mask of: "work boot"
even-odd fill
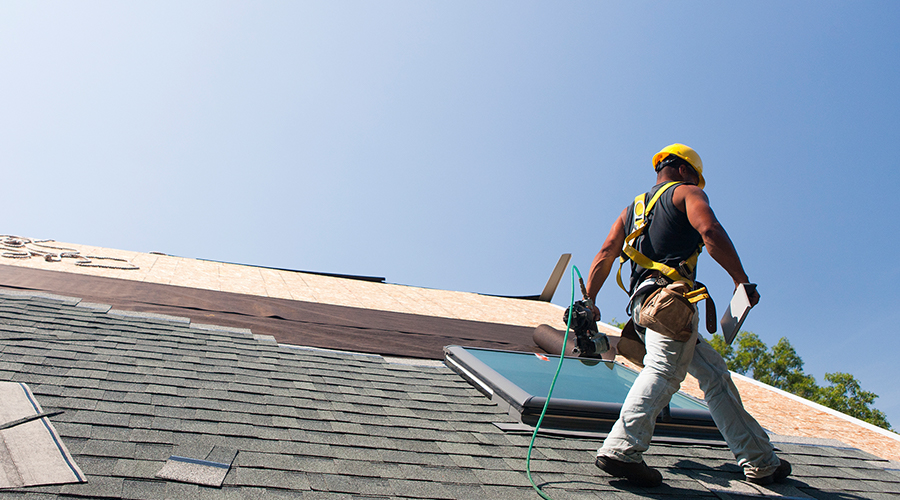
[[[747,477],[746,480],[751,483],[764,486],[772,484],[774,482],[784,482],[792,471],[790,463],[783,459],[780,459],[780,465],[769,475],[757,478],[751,478]]]
[[[646,487],[655,487],[662,485],[662,476],[660,472],[655,469],[648,466],[644,461],[638,462],[626,462],[603,456],[598,456],[595,461],[595,465],[605,472],[615,477],[626,478],[631,485]]]

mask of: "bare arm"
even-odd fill
[[[626,236],[625,232],[626,228],[625,221],[628,209],[626,208],[614,222],[607,237],[598,253],[595,257],[592,263],[586,287],[588,295],[592,302],[596,303],[596,297],[607,278],[616,259],[621,253],[624,242]]]
[[[677,208],[684,210],[690,223],[699,232],[710,256],[731,276],[736,289],[739,284],[750,282],[735,248],[727,233],[715,216],[705,193],[698,187],[691,185],[679,185],[676,190],[672,199]],[[756,292],[750,299],[752,306],[758,302],[759,296]]]

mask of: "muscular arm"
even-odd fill
[[[592,263],[590,272],[586,286],[589,298],[595,303],[597,294],[605,282],[616,259],[621,253],[625,238],[626,225],[625,220],[628,209],[626,208],[614,222],[607,237],[598,253],[595,257]]]
[[[672,199],[677,208],[685,212],[691,225],[699,232],[710,256],[731,276],[736,287],[741,283],[749,283],[748,278],[735,248],[727,233],[717,219],[710,206],[706,194],[698,187],[691,185],[680,185],[676,189]],[[756,303],[760,297],[755,292],[750,299],[752,304]]]

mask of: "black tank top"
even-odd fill
[[[675,207],[672,195],[679,184],[668,188],[657,201],[650,214],[649,225],[633,244],[639,252],[652,260],[675,268],[692,255],[698,248],[702,240],[701,236],[691,225],[686,215]],[[649,274],[648,270],[631,261],[630,293]],[[634,230],[634,203],[632,202],[627,212],[628,235]],[[660,183],[653,187],[644,197],[648,203],[653,195],[667,183]],[[686,278],[694,280],[696,272]]]

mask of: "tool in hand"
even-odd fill
[[[579,282],[582,290],[583,300],[575,302],[565,310],[563,321],[569,324],[576,337],[576,345],[574,352],[581,357],[599,357],[610,349],[609,341],[606,335],[598,331],[596,321],[600,319],[594,317],[594,306],[588,295],[582,278],[579,275]],[[571,323],[569,320],[571,312]]]

